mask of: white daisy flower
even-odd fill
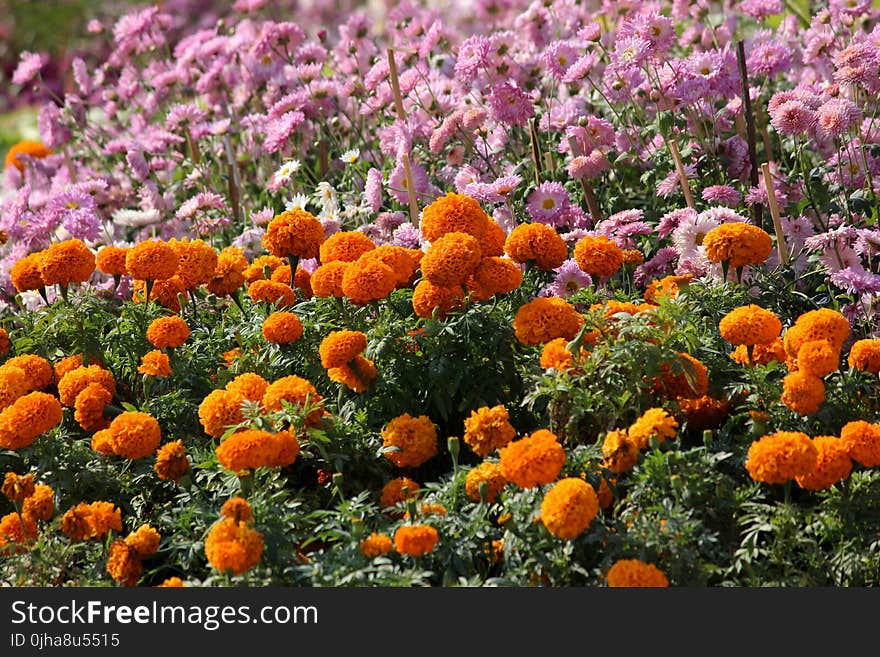
[[[296,194],[286,201],[285,206],[285,210],[291,210],[298,206],[301,209],[306,210],[309,202],[309,198],[303,194]]]
[[[290,160],[286,162],[275,172],[274,177],[276,184],[286,184],[291,178],[301,167],[301,162],[298,160]]]
[[[341,161],[347,164],[354,164],[359,158],[360,154],[360,150],[356,148],[345,151],[340,157]]]

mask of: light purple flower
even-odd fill
[[[540,223],[555,226],[558,218],[568,207],[570,203],[570,198],[568,193],[560,183],[553,181],[545,181],[529,194],[526,205],[526,209],[531,219]]]
[[[734,188],[728,185],[711,185],[703,189],[701,193],[702,199],[708,202],[718,203],[732,207],[738,205],[742,198],[742,194]]]
[[[364,193],[366,201],[372,212],[378,212],[382,204],[382,189],[383,181],[381,171],[375,168],[370,168],[367,174]]]
[[[42,53],[34,53],[26,51],[21,54],[19,62],[13,74],[12,79],[13,84],[22,86],[32,81],[39,73],[42,68],[48,61],[48,56]]]
[[[276,120],[270,122],[267,126],[267,132],[264,145],[268,152],[273,153],[283,149],[289,142],[290,138],[294,131],[305,119],[305,115],[299,111],[292,111],[286,113]]]
[[[568,259],[559,267],[553,270],[556,274],[554,280],[542,291],[541,296],[551,296],[567,298],[579,290],[592,284],[592,279],[589,274],[582,271],[573,259]]]

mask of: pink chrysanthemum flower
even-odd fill
[[[771,124],[780,134],[790,136],[805,134],[817,124],[817,113],[796,98],[776,105],[769,111]]]
[[[717,203],[732,207],[736,206],[742,200],[742,194],[734,188],[728,185],[712,185],[703,189],[701,193],[702,199],[708,202]]]
[[[831,138],[837,137],[857,124],[861,121],[861,111],[853,102],[846,98],[838,97],[827,101],[818,109],[818,126],[824,136]]]
[[[529,194],[526,205],[527,212],[532,220],[549,225],[555,225],[555,221],[559,216],[570,204],[569,194],[560,183],[553,181],[545,181]]]

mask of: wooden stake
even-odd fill
[[[389,68],[389,74],[397,113],[400,121],[405,124],[406,118],[402,96],[400,89],[397,70],[393,48],[388,48],[387,53]],[[414,184],[410,162],[408,154],[404,153],[402,156],[409,203],[410,223],[415,226],[419,226],[419,210],[415,195]]]
[[[687,178],[686,172],[676,143],[674,139],[668,140],[668,146],[674,160],[687,205],[691,209],[696,209]]]
[[[534,166],[535,181],[538,186],[541,182],[541,176],[543,172],[543,168],[535,120],[534,118],[530,119],[529,128],[532,155]]]
[[[784,266],[788,264],[789,257],[783,231],[778,203],[773,185],[768,163],[763,163],[761,167],[765,186],[767,191],[769,207],[777,239],[777,247],[780,261]]]
[[[744,43],[741,39],[737,44],[737,57],[741,83],[742,107],[746,122],[748,150],[750,162],[750,183],[752,187],[758,187],[758,167],[756,148],[756,134],[755,123],[750,100],[748,76],[744,48]],[[752,209],[754,224],[763,229],[763,209],[761,204],[754,204]]]

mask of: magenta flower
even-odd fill
[[[530,193],[527,199],[526,209],[531,219],[537,222],[555,226],[557,218],[567,209],[570,203],[570,198],[568,193],[560,183],[547,180]]]

